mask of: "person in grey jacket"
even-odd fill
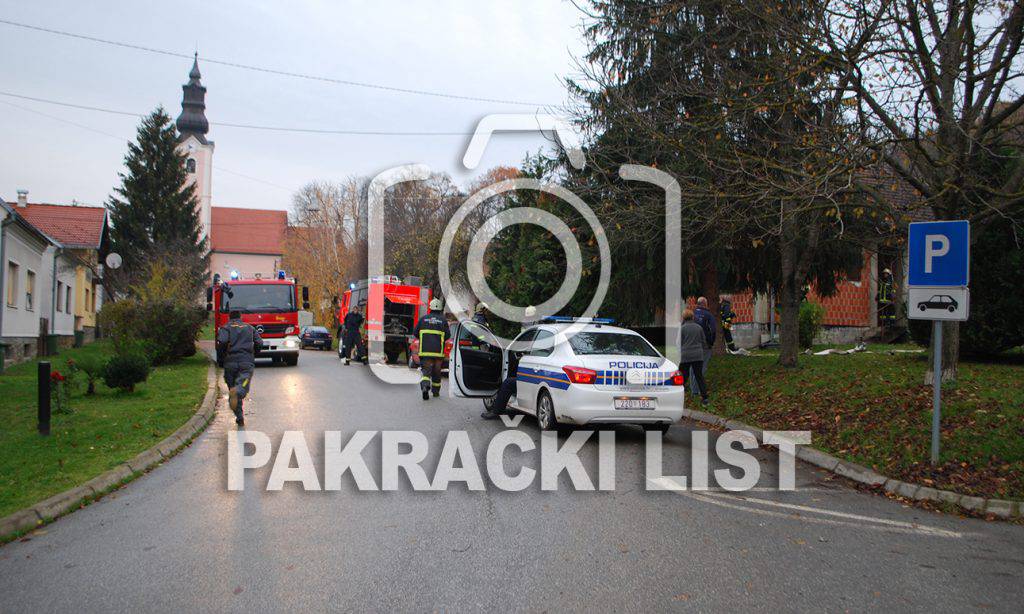
[[[702,399],[702,403],[707,403],[708,397],[707,389],[702,368],[704,361],[705,355],[709,348],[707,337],[704,328],[694,320],[694,312],[687,308],[683,314],[683,321],[679,331],[677,345],[680,359],[679,370],[686,376],[690,376],[691,372],[696,384],[696,388]]]
[[[249,390],[255,366],[255,354],[262,344],[262,340],[258,332],[250,325],[242,321],[240,311],[232,310],[229,315],[229,322],[218,330],[216,339],[218,354],[223,364],[225,381],[229,389],[229,405],[235,416],[237,425],[242,426],[244,422],[242,403]]]

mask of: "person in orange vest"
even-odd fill
[[[431,392],[435,398],[439,396],[441,383],[445,344],[450,335],[450,331],[447,321],[441,312],[443,304],[440,299],[435,298],[429,302],[429,312],[419,319],[413,333],[419,342],[419,355],[422,376],[420,382],[420,386],[423,400],[429,400]]]

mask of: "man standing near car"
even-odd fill
[[[229,314],[229,323],[218,330],[216,342],[218,353],[223,362],[225,382],[229,388],[229,406],[235,415],[236,425],[244,426],[243,401],[249,390],[255,367],[255,354],[262,345],[262,340],[258,332],[250,325],[242,321],[240,311],[232,310]]]
[[[443,304],[440,299],[434,298],[429,302],[429,312],[420,318],[413,333],[419,342],[419,355],[422,376],[420,382],[420,386],[423,400],[428,400],[432,392],[434,397],[439,396],[440,391],[445,344],[450,335],[450,331],[447,321],[441,312]]]
[[[342,324],[343,328],[343,338],[341,342],[341,352],[345,360],[345,365],[349,365],[352,352],[357,350],[361,339],[360,328],[363,322],[363,316],[359,313],[358,308],[354,307],[345,316]]]
[[[701,366],[701,374],[702,378],[706,383],[706,375],[717,333],[717,324],[713,315],[708,308],[708,303],[707,298],[702,296],[697,299],[697,306],[693,313],[693,319],[704,331],[707,344],[704,350],[704,354]],[[694,381],[691,392],[698,395],[697,385],[696,381]],[[703,394],[707,394],[706,386]]]

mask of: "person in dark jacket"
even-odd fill
[[[704,330],[707,344],[701,365],[701,376],[706,380],[707,371],[717,334],[717,324],[714,317],[708,308],[708,303],[707,298],[702,296],[697,299],[697,307],[693,311],[693,319]],[[695,386],[691,386],[691,393],[696,394],[697,392]]]
[[[343,337],[341,345],[341,355],[345,360],[345,365],[349,365],[352,353],[357,352],[357,361],[359,357],[358,349],[361,342],[361,336],[360,327],[362,326],[364,319],[357,307],[353,307],[348,314],[346,314],[342,323],[343,331]]]
[[[232,310],[229,314],[229,322],[218,330],[216,341],[218,354],[223,364],[225,381],[229,389],[229,406],[235,415],[236,424],[240,426],[244,425],[243,402],[248,393],[255,367],[255,354],[262,345],[262,340],[258,332],[250,325],[242,321],[240,311]]]
[[[487,316],[488,308],[487,303],[480,302],[476,307],[476,311],[472,317],[472,321],[485,326],[489,325]]]
[[[708,395],[702,367],[704,363],[704,357],[709,348],[706,332],[702,326],[695,321],[695,312],[687,308],[683,314],[683,322],[680,328],[677,344],[680,360],[680,370],[686,377],[693,377],[695,384],[695,394],[700,394],[703,403],[707,403]]]
[[[414,335],[419,341],[419,354],[422,377],[420,381],[420,385],[423,399],[428,400],[431,392],[436,398],[440,392],[445,343],[451,334],[447,321],[441,311],[443,305],[440,299],[435,298],[430,301],[429,307],[430,311],[419,319],[414,330]]]

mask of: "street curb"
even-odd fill
[[[801,446],[796,449],[796,457],[805,462],[846,478],[911,500],[936,502],[955,505],[971,512],[990,515],[1005,519],[1024,517],[1024,502],[967,496],[951,491],[936,489],[889,478],[861,465],[838,458],[815,448]],[[699,422],[732,430],[752,431],[763,442],[762,430],[740,422],[698,410],[683,409],[683,416]]]
[[[207,391],[196,413],[183,425],[162,441],[132,458],[78,486],[50,497],[27,508],[0,519],[0,544],[10,541],[22,534],[52,521],[98,499],[124,485],[173,456],[189,445],[194,438],[204,431],[215,415],[219,389],[215,364],[210,360],[207,375]]]

